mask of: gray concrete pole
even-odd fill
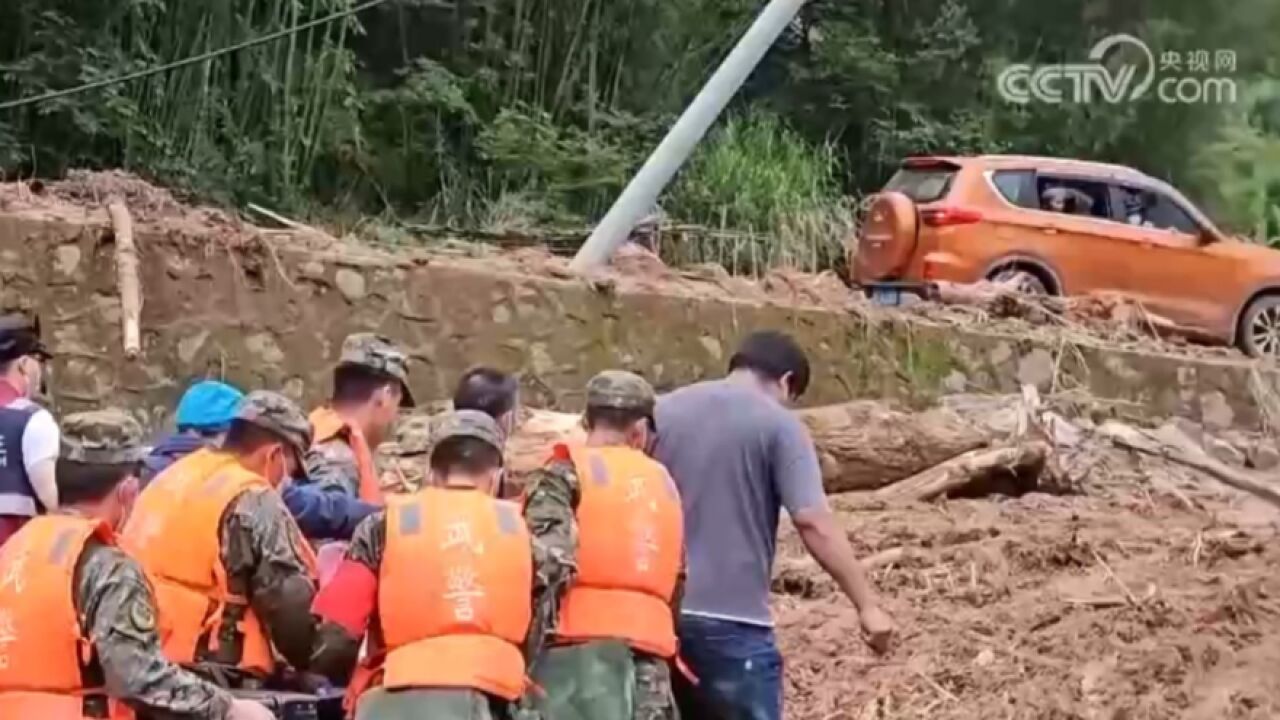
[[[806,0],[771,0],[631,181],[571,262],[571,270],[581,273],[606,262],[644,215],[650,210],[662,191],[685,162],[733,96],[744,83],[782,32],[794,19]]]

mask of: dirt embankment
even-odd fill
[[[1090,297],[1056,302],[1020,301],[1003,292],[976,299],[971,292],[963,301],[921,302],[901,310],[874,307],[858,293],[852,292],[834,272],[812,274],[781,268],[754,279],[731,276],[720,265],[706,264],[674,268],[639,247],[625,246],[609,265],[589,280],[604,292],[611,288],[693,297],[733,297],[752,302],[768,302],[846,311],[868,318],[904,313],[927,322],[1058,340],[1204,356],[1233,355],[1235,350],[1194,345],[1175,333],[1170,333],[1143,310],[1119,296]],[[168,191],[123,171],[71,171],[66,180],[0,183],[0,212],[19,213],[47,219],[107,224],[105,205],[112,198],[124,199],[139,226],[235,246],[266,241],[282,231],[265,229],[224,210],[185,204]],[[410,252],[398,247],[394,254],[430,257],[431,261],[496,272],[509,272],[566,279],[576,277],[568,270],[568,260],[542,247],[507,250],[435,236]],[[287,231],[289,242],[356,256],[394,252],[351,237],[337,238],[303,225]],[[251,216],[277,227],[281,225],[258,211]]]

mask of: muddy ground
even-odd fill
[[[786,667],[787,717],[802,720],[897,718],[1043,718],[1047,719],[1266,718],[1280,717],[1280,585],[1275,578],[1277,511],[1255,499],[1177,469],[1147,462],[1139,466],[1120,456],[1096,471],[1081,495],[959,500],[894,509],[865,508],[855,493],[836,498],[841,519],[861,555],[903,552],[898,560],[874,571],[875,581],[902,631],[899,645],[886,657],[876,657],[861,641],[855,612],[827,577],[805,555],[794,532],[781,540],[774,604]]]
[[[832,495],[833,507],[901,629],[900,641],[889,655],[878,658],[862,641],[855,609],[805,551],[793,530],[784,522],[774,580],[774,610],[785,666],[788,720],[887,720],[894,718],[1141,720],[1280,717],[1280,583],[1275,577],[1280,510],[1184,464],[1120,448],[1085,417],[1039,416],[1039,429],[1052,428],[1059,492],[892,505],[863,491]],[[1268,484],[1280,467],[1280,449],[1271,435],[1237,433],[1215,436],[1184,420],[1171,425],[1238,473]],[[546,444],[572,436],[575,415],[537,412],[516,435],[508,465],[517,470],[535,467]],[[978,433],[994,433],[993,443],[1021,424],[1010,398],[955,398],[948,402]],[[881,422],[880,433],[845,428],[818,435],[821,452],[852,431],[867,446],[895,446],[894,434],[908,429]],[[916,413],[918,433],[939,436],[939,413]]]

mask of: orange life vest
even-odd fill
[[[229,506],[241,495],[253,489],[272,490],[266,479],[243,468],[234,456],[206,448],[181,459],[156,477],[139,497],[122,535],[122,544],[141,563],[155,585],[159,634],[164,651],[171,661],[182,664],[210,661],[231,665],[256,674],[269,674],[276,665],[268,635],[246,598],[232,593],[222,559],[220,531],[222,519]],[[315,555],[290,517],[286,519],[313,579],[316,575]],[[221,648],[220,637],[233,632],[241,636],[239,655]],[[236,621],[235,631],[223,626]]]
[[[462,687],[476,689],[507,700],[516,700],[525,688],[525,664],[522,649],[531,620],[532,568],[531,538],[518,506],[474,490],[429,488],[390,502],[386,516],[386,543],[380,569],[378,608],[385,648],[380,685],[390,688],[423,687]]]
[[[359,499],[376,504],[382,504],[384,500],[371,449],[361,429],[346,421],[336,410],[326,406],[315,409],[309,417],[314,433],[313,446],[339,438],[349,445],[355,456],[357,466]]]
[[[132,720],[134,713],[120,700],[105,698],[105,688],[85,688],[85,672],[93,657],[93,645],[81,627],[74,599],[74,577],[77,564],[90,537],[106,544],[114,544],[113,532],[105,523],[68,515],[54,514],[32,519],[0,549],[0,718],[70,720],[93,717],[85,713],[86,697],[99,695],[110,720]]]
[[[558,642],[577,642],[601,639],[621,639],[636,649],[664,658],[675,656],[677,644],[671,605],[683,555],[683,515],[678,492],[666,469],[640,451],[624,447],[575,447],[566,449],[578,473],[580,500],[576,515],[578,526],[578,574],[562,603],[556,634]]]

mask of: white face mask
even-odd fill
[[[268,471],[270,475],[276,475],[274,484],[279,490],[283,490],[292,480],[289,471],[289,464],[286,455],[287,451],[282,448],[276,450],[268,464]],[[269,482],[274,478],[268,477]]]

